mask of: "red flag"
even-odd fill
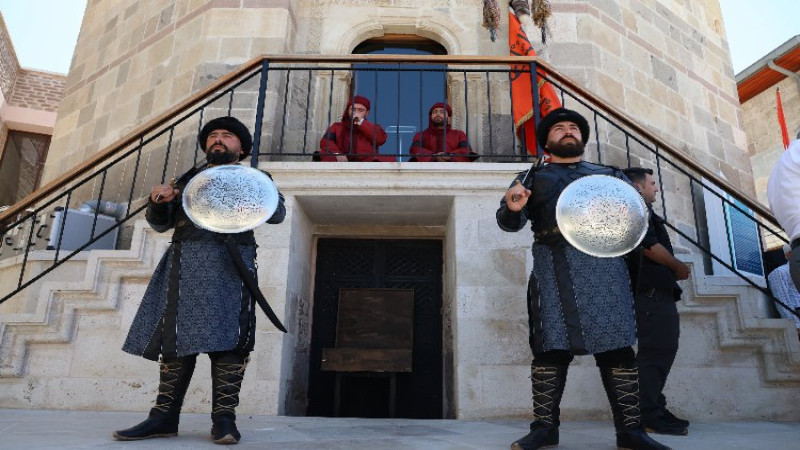
[[[528,153],[534,155],[538,154],[535,135],[532,91],[531,84],[531,73],[521,71],[529,69],[527,64],[512,65],[511,82],[511,91],[513,103],[513,115],[515,131],[519,137],[521,127],[525,137],[525,143]],[[509,15],[509,44],[511,56],[536,56],[535,51],[531,45],[515,14],[510,10]],[[540,117],[543,117],[552,110],[561,107],[561,103],[552,85],[537,74],[537,84],[539,91],[539,99]]]
[[[777,112],[778,120],[781,130],[784,148],[785,150],[789,147],[790,141],[786,122],[783,110],[780,92],[780,88],[777,88],[776,93]]]

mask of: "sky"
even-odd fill
[[[0,0],[0,9],[10,33],[15,51],[22,67],[66,74],[69,69],[72,54],[77,40],[86,0]],[[720,0],[725,27],[731,52],[734,73],[739,73],[794,36],[800,35],[800,0]]]

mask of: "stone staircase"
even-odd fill
[[[153,231],[142,219],[134,223],[130,250],[96,250],[79,253],[39,281],[0,305],[0,379],[19,378],[27,374],[30,355],[37,345],[50,344],[70,345],[76,334],[77,315],[118,315],[121,288],[126,281],[134,279],[148,280],[169,242],[170,233],[161,235]],[[31,252],[28,258],[29,270],[36,272],[38,260],[42,267],[48,267],[54,256],[54,251],[38,250]],[[16,266],[22,262],[20,256],[0,262],[0,274],[9,273],[18,274]]]
[[[763,385],[777,387],[800,387],[800,342],[793,322],[787,319],[770,318],[769,301],[764,295],[737,276],[722,276],[692,275],[690,283],[684,283],[684,299],[678,307],[683,321],[691,317],[714,317],[714,332],[717,342],[717,349],[722,354],[738,355],[753,354],[759,359],[759,369]],[[700,257],[692,255],[681,259],[693,267],[693,274],[701,272],[702,262]],[[685,351],[686,345],[681,345],[681,352]]]
[[[130,249],[83,252],[33,286],[0,306],[0,408],[81,409],[142,409],[151,399],[155,385],[154,366],[138,358],[125,356],[119,349],[144,288],[169,241],[170,234],[157,234],[141,219],[133,225]],[[762,295],[738,278],[696,275],[703,264],[699,256],[685,254],[679,256],[694,267],[691,282],[684,283],[684,300],[679,304],[682,320],[681,349],[670,379],[670,389],[685,394],[688,404],[705,395],[715,397],[714,392],[692,394],[697,376],[714,377],[719,373],[723,384],[737,373],[747,373],[742,383],[769,402],[781,396],[800,396],[800,343],[790,321],[767,318],[760,303]],[[47,261],[53,258],[53,251],[34,251],[28,261]],[[0,277],[21,261],[11,259],[0,262]],[[148,389],[130,389],[139,379]],[[128,392],[115,394],[123,382]],[[95,352],[91,359],[80,355]],[[693,411],[690,405],[677,410]],[[776,418],[789,414],[780,410]],[[109,361],[108,367],[96,361]]]

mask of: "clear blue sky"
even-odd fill
[[[87,0],[0,0],[0,10],[10,34],[15,52],[22,67],[66,74],[69,68],[79,32]]]
[[[23,67],[61,73],[67,73],[87,0],[0,0],[0,7],[11,36],[15,50]],[[800,0],[720,0],[732,56],[734,72],[738,73],[795,35],[800,35]]]

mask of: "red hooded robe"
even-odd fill
[[[321,161],[336,161],[336,155],[346,155],[349,161],[395,161],[396,157],[387,155],[378,155],[378,148],[386,142],[387,135],[381,126],[364,119],[360,125],[353,125],[350,115],[350,110],[353,103],[361,104],[370,110],[370,101],[362,96],[356,96],[349,100],[340,121],[333,124],[328,128],[320,141],[319,153]]]
[[[412,156],[409,161],[427,162],[435,161],[435,154],[445,152],[452,162],[471,162],[477,159],[478,155],[472,151],[467,140],[467,136],[463,131],[452,129],[448,122],[445,128],[439,128],[434,125],[430,117],[433,110],[437,108],[442,108],[446,110],[448,117],[452,117],[452,110],[450,106],[440,102],[434,104],[429,111],[429,127],[422,132],[415,135],[410,150]]]

